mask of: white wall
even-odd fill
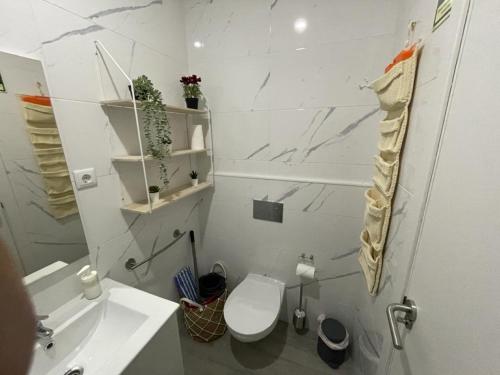
[[[201,204],[201,229],[203,233],[202,267],[207,267],[218,258],[228,263],[232,285],[250,272],[260,272],[285,281],[288,287],[286,306],[288,315],[296,305],[297,292],[294,270],[297,257],[301,252],[315,253],[319,282],[306,287],[309,318],[314,320],[318,312],[326,312],[343,320],[357,337],[362,330],[383,338],[383,345],[378,349],[384,363],[391,349],[384,312],[386,305],[401,298],[420,220],[420,214],[434,155],[456,47],[456,37],[462,18],[463,1],[457,0],[451,17],[436,33],[430,33],[436,2],[388,1],[320,1],[312,2],[275,0],[126,2],[33,1],[51,94],[56,97],[55,106],[71,169],[95,166],[99,177],[99,187],[77,194],[92,258],[102,274],[109,273],[116,279],[165,296],[175,296],[171,278],[177,266],[188,262],[187,240],[157,259],[147,275],[123,272],[123,263],[131,254],[139,258],[170,240],[173,229],[198,229],[198,209]],[[217,183],[215,194],[191,198],[148,218],[120,213],[120,179],[110,161],[109,133],[113,134],[107,117],[98,103],[101,98],[96,73],[93,39],[101,39],[133,76],[143,72],[151,76],[172,104],[181,104],[178,76],[188,71],[203,76],[203,88],[213,111],[216,161]],[[406,38],[408,20],[417,19],[417,35],[425,38],[404,156],[379,297],[369,298],[356,259],[363,209],[362,185],[369,184],[376,144],[377,122],[381,117],[374,94],[362,86],[377,77]],[[284,224],[276,224],[252,220],[252,198],[284,202]],[[324,179],[325,183],[264,180],[254,175],[289,178]],[[310,26],[303,35],[295,35],[292,23],[297,17],[307,18]],[[14,32],[2,37],[0,47],[14,48],[18,34]],[[28,12],[18,16],[30,23],[29,6],[21,0],[14,5],[1,4],[19,12],[21,2]],[[194,40],[202,41],[204,48],[194,49]],[[233,174],[246,174],[250,179],[235,178]],[[20,51],[28,54],[31,44]]]
[[[376,146],[377,124],[382,117],[376,97],[364,86],[378,76],[393,56],[394,37],[399,11],[398,1],[237,1],[185,1],[189,71],[202,76],[202,87],[213,112],[216,166],[216,193],[203,203],[203,264],[207,266],[219,258],[228,265],[230,282],[233,286],[250,272],[262,273],[286,282],[288,289],[282,318],[287,319],[297,305],[298,291],[295,270],[298,256],[303,252],[315,255],[319,281],[306,287],[305,292],[309,321],[312,329],[319,313],[324,312],[341,320],[351,329],[356,298],[360,292],[366,293],[365,283],[356,259],[364,209],[363,192],[370,183]],[[252,216],[252,198],[284,203],[284,223],[280,224],[254,220]],[[301,17],[308,20],[308,28],[302,35],[294,32],[294,21]],[[204,48],[194,48],[194,41],[202,42]],[[279,178],[292,179],[288,183]]]
[[[402,10],[399,18],[398,35],[395,42],[400,47],[407,38],[407,27],[410,20],[417,20],[415,39],[423,38],[424,46],[420,58],[416,84],[404,150],[402,157],[399,182],[393,208],[390,230],[384,256],[384,263],[378,297],[371,297],[364,293],[359,294],[359,299],[356,303],[358,331],[369,335],[373,345],[381,359],[377,374],[387,374],[386,364],[392,348],[385,310],[389,303],[400,302],[403,296],[414,252],[422,218],[422,214],[437,149],[458,52],[461,32],[463,28],[465,0],[454,1],[453,10],[449,19],[436,31],[432,32],[436,2],[432,1],[421,2],[407,1],[401,2]]]
[[[474,373],[479,375],[496,374],[500,368],[498,350],[500,346],[499,299],[494,297],[498,295],[500,255],[498,249],[500,218],[496,211],[500,181],[497,169],[500,158],[498,147],[500,132],[498,125],[500,110],[498,105],[500,80],[498,73],[500,58],[499,50],[490,48],[498,43],[500,3],[494,0],[484,1],[471,0],[467,22],[444,126],[419,240],[407,290],[408,295],[417,302],[419,313],[414,329],[405,336],[405,351],[394,353],[390,374],[447,374],[462,375]]]
[[[90,259],[102,276],[109,274],[115,279],[172,299],[177,298],[172,279],[176,270],[191,261],[187,237],[166,253],[155,260],[150,268],[144,267],[136,273],[125,272],[124,263],[130,255],[139,260],[170,242],[174,229],[186,230],[198,228],[198,197],[191,197],[151,216],[140,216],[121,212],[121,188],[120,176],[111,162],[112,149],[111,144],[118,136],[112,122],[98,102],[104,98],[99,84],[97,56],[93,40],[100,39],[132,78],[142,73],[148,75],[162,92],[169,104],[182,104],[181,90],[178,79],[187,69],[182,2],[177,0],[133,1],[94,1],[32,0],[33,14],[28,1],[2,2],[6,14],[18,14],[11,24],[19,28],[36,23],[35,34],[40,39],[45,71],[70,170],[95,166],[98,179],[98,187],[78,192],[77,198],[90,253]],[[0,48],[12,50],[22,36],[14,32],[5,35],[0,41]],[[120,95],[127,95],[127,85],[112,68],[110,74]],[[18,52],[30,52],[30,45]],[[108,79],[105,88],[110,88]]]
[[[39,35],[37,26],[34,20],[34,16],[31,5],[29,0],[20,0],[16,1],[4,1],[0,2],[0,13],[2,16],[2,21],[0,24],[0,46],[2,51],[32,58],[40,58],[41,48]]]

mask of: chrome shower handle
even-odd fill
[[[414,301],[409,299],[405,297],[402,304],[393,303],[388,305],[386,311],[387,316],[392,339],[394,348],[398,350],[402,350],[403,348],[402,342],[398,327],[398,323],[404,323],[407,329],[411,329],[413,325],[417,318],[417,307]],[[404,316],[396,316],[396,312],[405,312]]]

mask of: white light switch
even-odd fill
[[[74,169],[73,174],[76,186],[78,190],[79,190],[95,186],[97,186],[97,179],[95,173],[95,169],[93,168],[86,168],[88,169],[75,170]]]

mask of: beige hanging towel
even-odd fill
[[[416,48],[412,56],[408,59],[396,64],[385,74],[370,85],[377,95],[380,103],[380,108],[388,112],[384,120],[380,122],[379,131],[378,148],[379,152],[375,157],[375,165],[373,178],[374,186],[365,192],[366,205],[364,227],[360,237],[361,243],[358,259],[365,277],[368,290],[371,295],[376,295],[379,287],[383,264],[384,250],[391,220],[392,203],[396,188],[399,174],[401,152],[404,142],[408,121],[409,107],[413,93],[418,55],[420,48]]]
[[[49,196],[59,195],[65,193],[73,191],[73,190],[68,170],[63,170],[61,171],[50,171],[52,172],[41,171],[42,176],[46,187],[46,191]]]
[[[369,86],[374,90],[378,97],[381,109],[387,111],[392,111],[397,109],[406,107],[409,103],[412,97],[414,81],[416,71],[418,54],[418,50],[413,53],[412,57],[395,65],[391,70],[375,81]]]
[[[380,151],[380,153],[375,156],[375,169],[373,179],[373,181],[378,191],[383,194],[387,201],[390,201],[394,194],[396,187],[399,170],[399,155],[388,151]]]
[[[66,166],[66,162],[62,146],[52,148],[34,149],[34,153],[38,161],[38,163],[41,169],[46,165],[56,163],[64,163]],[[67,165],[66,167],[60,169],[67,169]]]
[[[408,119],[408,110],[405,106],[405,108],[389,112],[384,120],[380,122],[379,128],[380,134],[378,144],[378,150],[389,151],[393,153],[399,153],[402,147]]]
[[[369,293],[373,295],[377,291],[380,279],[382,258],[382,252],[380,248],[375,248],[372,244],[369,237],[368,231],[364,230],[362,233],[360,238],[361,242],[361,246],[358,259],[364,273]]]
[[[24,101],[23,102],[24,114],[25,120],[33,126],[44,127],[51,126],[55,126],[56,123],[52,107],[51,106],[36,104]]]
[[[49,205],[49,209],[54,217],[57,219],[61,219],[71,215],[78,214],[78,209],[76,201],[73,191],[69,193],[58,197],[52,198],[54,197],[49,197],[48,201]]]
[[[61,141],[58,130],[57,128],[40,128],[28,126],[27,128],[30,138],[32,144],[40,148],[52,148],[56,147],[61,146]]]
[[[28,124],[27,130],[40,170],[48,197],[48,206],[50,211],[55,218],[60,219],[78,213],[76,201],[66,162],[58,129],[55,120],[50,100],[48,97],[42,97],[25,95],[21,97],[24,112],[24,116]]]

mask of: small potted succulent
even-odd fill
[[[158,203],[160,194],[160,189],[158,185],[150,185],[148,191],[149,189],[149,194],[150,200],[152,204]]]
[[[201,78],[196,75],[192,75],[190,76],[182,76],[180,82],[182,83],[184,92],[184,96],[186,103],[187,108],[198,109],[198,102],[201,95],[201,91],[199,85]]]
[[[196,171],[192,170],[190,174],[191,180],[191,185],[193,186],[197,186],[198,184],[198,173]]]

